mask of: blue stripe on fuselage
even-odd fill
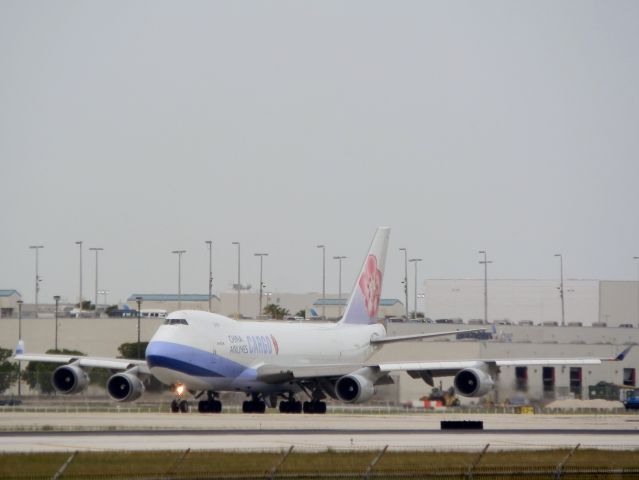
[[[170,342],[158,341],[151,341],[148,346],[146,352],[146,359],[150,368],[157,367],[162,367],[194,376],[205,377],[218,377],[235,378],[242,374],[246,375],[246,370],[252,370],[243,365],[216,354],[185,345]]]

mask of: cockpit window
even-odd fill
[[[188,325],[188,322],[184,319],[167,318],[164,323],[164,325]]]

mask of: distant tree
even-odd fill
[[[116,305],[111,305],[106,308],[105,313],[108,315],[106,316],[110,316],[113,311],[118,309],[118,306]]]
[[[80,306],[80,304],[76,304],[76,307],[78,307],[82,310],[87,311],[95,310],[95,305],[90,302],[92,301],[86,300],[84,302],[83,300]]]
[[[52,384],[51,379],[53,372],[60,364],[45,362],[29,362],[25,370],[23,377],[27,384],[33,389],[45,394],[52,394],[55,390]],[[70,350],[64,349],[60,350],[50,349],[45,352],[48,354],[81,355],[85,355],[84,353],[76,350]]]
[[[289,310],[274,304],[268,304],[263,310],[265,314],[269,315],[273,318],[278,319],[282,319],[286,316],[290,314]]]
[[[18,364],[9,361],[9,359],[13,354],[12,350],[8,349],[0,348],[0,393],[2,393],[8,389],[17,379],[18,375]]]
[[[132,342],[130,343],[123,343],[118,347],[118,351],[122,358],[144,360],[145,356],[146,349],[148,345],[148,342],[140,342],[139,347],[140,356],[137,355],[138,350],[138,342]]]
[[[294,315],[296,316],[306,318],[306,310],[304,309],[300,310]]]
[[[139,346],[140,356],[137,355],[138,349],[138,342],[134,342],[130,343],[123,343],[117,348],[122,358],[133,359],[137,359],[141,360],[145,359],[145,352],[149,342],[140,342]],[[153,376],[150,380],[145,389],[150,392],[160,392],[168,388]]]

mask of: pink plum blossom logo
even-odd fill
[[[366,307],[369,317],[376,317],[381,293],[382,275],[377,266],[377,258],[373,255],[369,255],[366,260],[363,273],[361,275],[358,283],[364,297]]]

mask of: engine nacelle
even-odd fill
[[[74,365],[64,365],[57,368],[52,375],[52,385],[57,392],[61,394],[73,394],[78,393],[86,389],[89,383],[89,377],[87,373],[79,367]]]
[[[458,372],[454,379],[454,386],[459,394],[468,397],[481,397],[494,388],[494,382],[491,376],[482,370],[474,368],[469,368]]]
[[[338,398],[343,401],[349,403],[359,403],[364,402],[371,398],[375,392],[373,384],[370,380],[358,374],[349,374],[338,379],[335,385],[335,392]]]
[[[118,373],[110,377],[107,382],[106,387],[108,393],[111,398],[119,402],[128,402],[136,400],[144,393],[145,389],[143,382],[134,374],[123,372],[125,373]]]

